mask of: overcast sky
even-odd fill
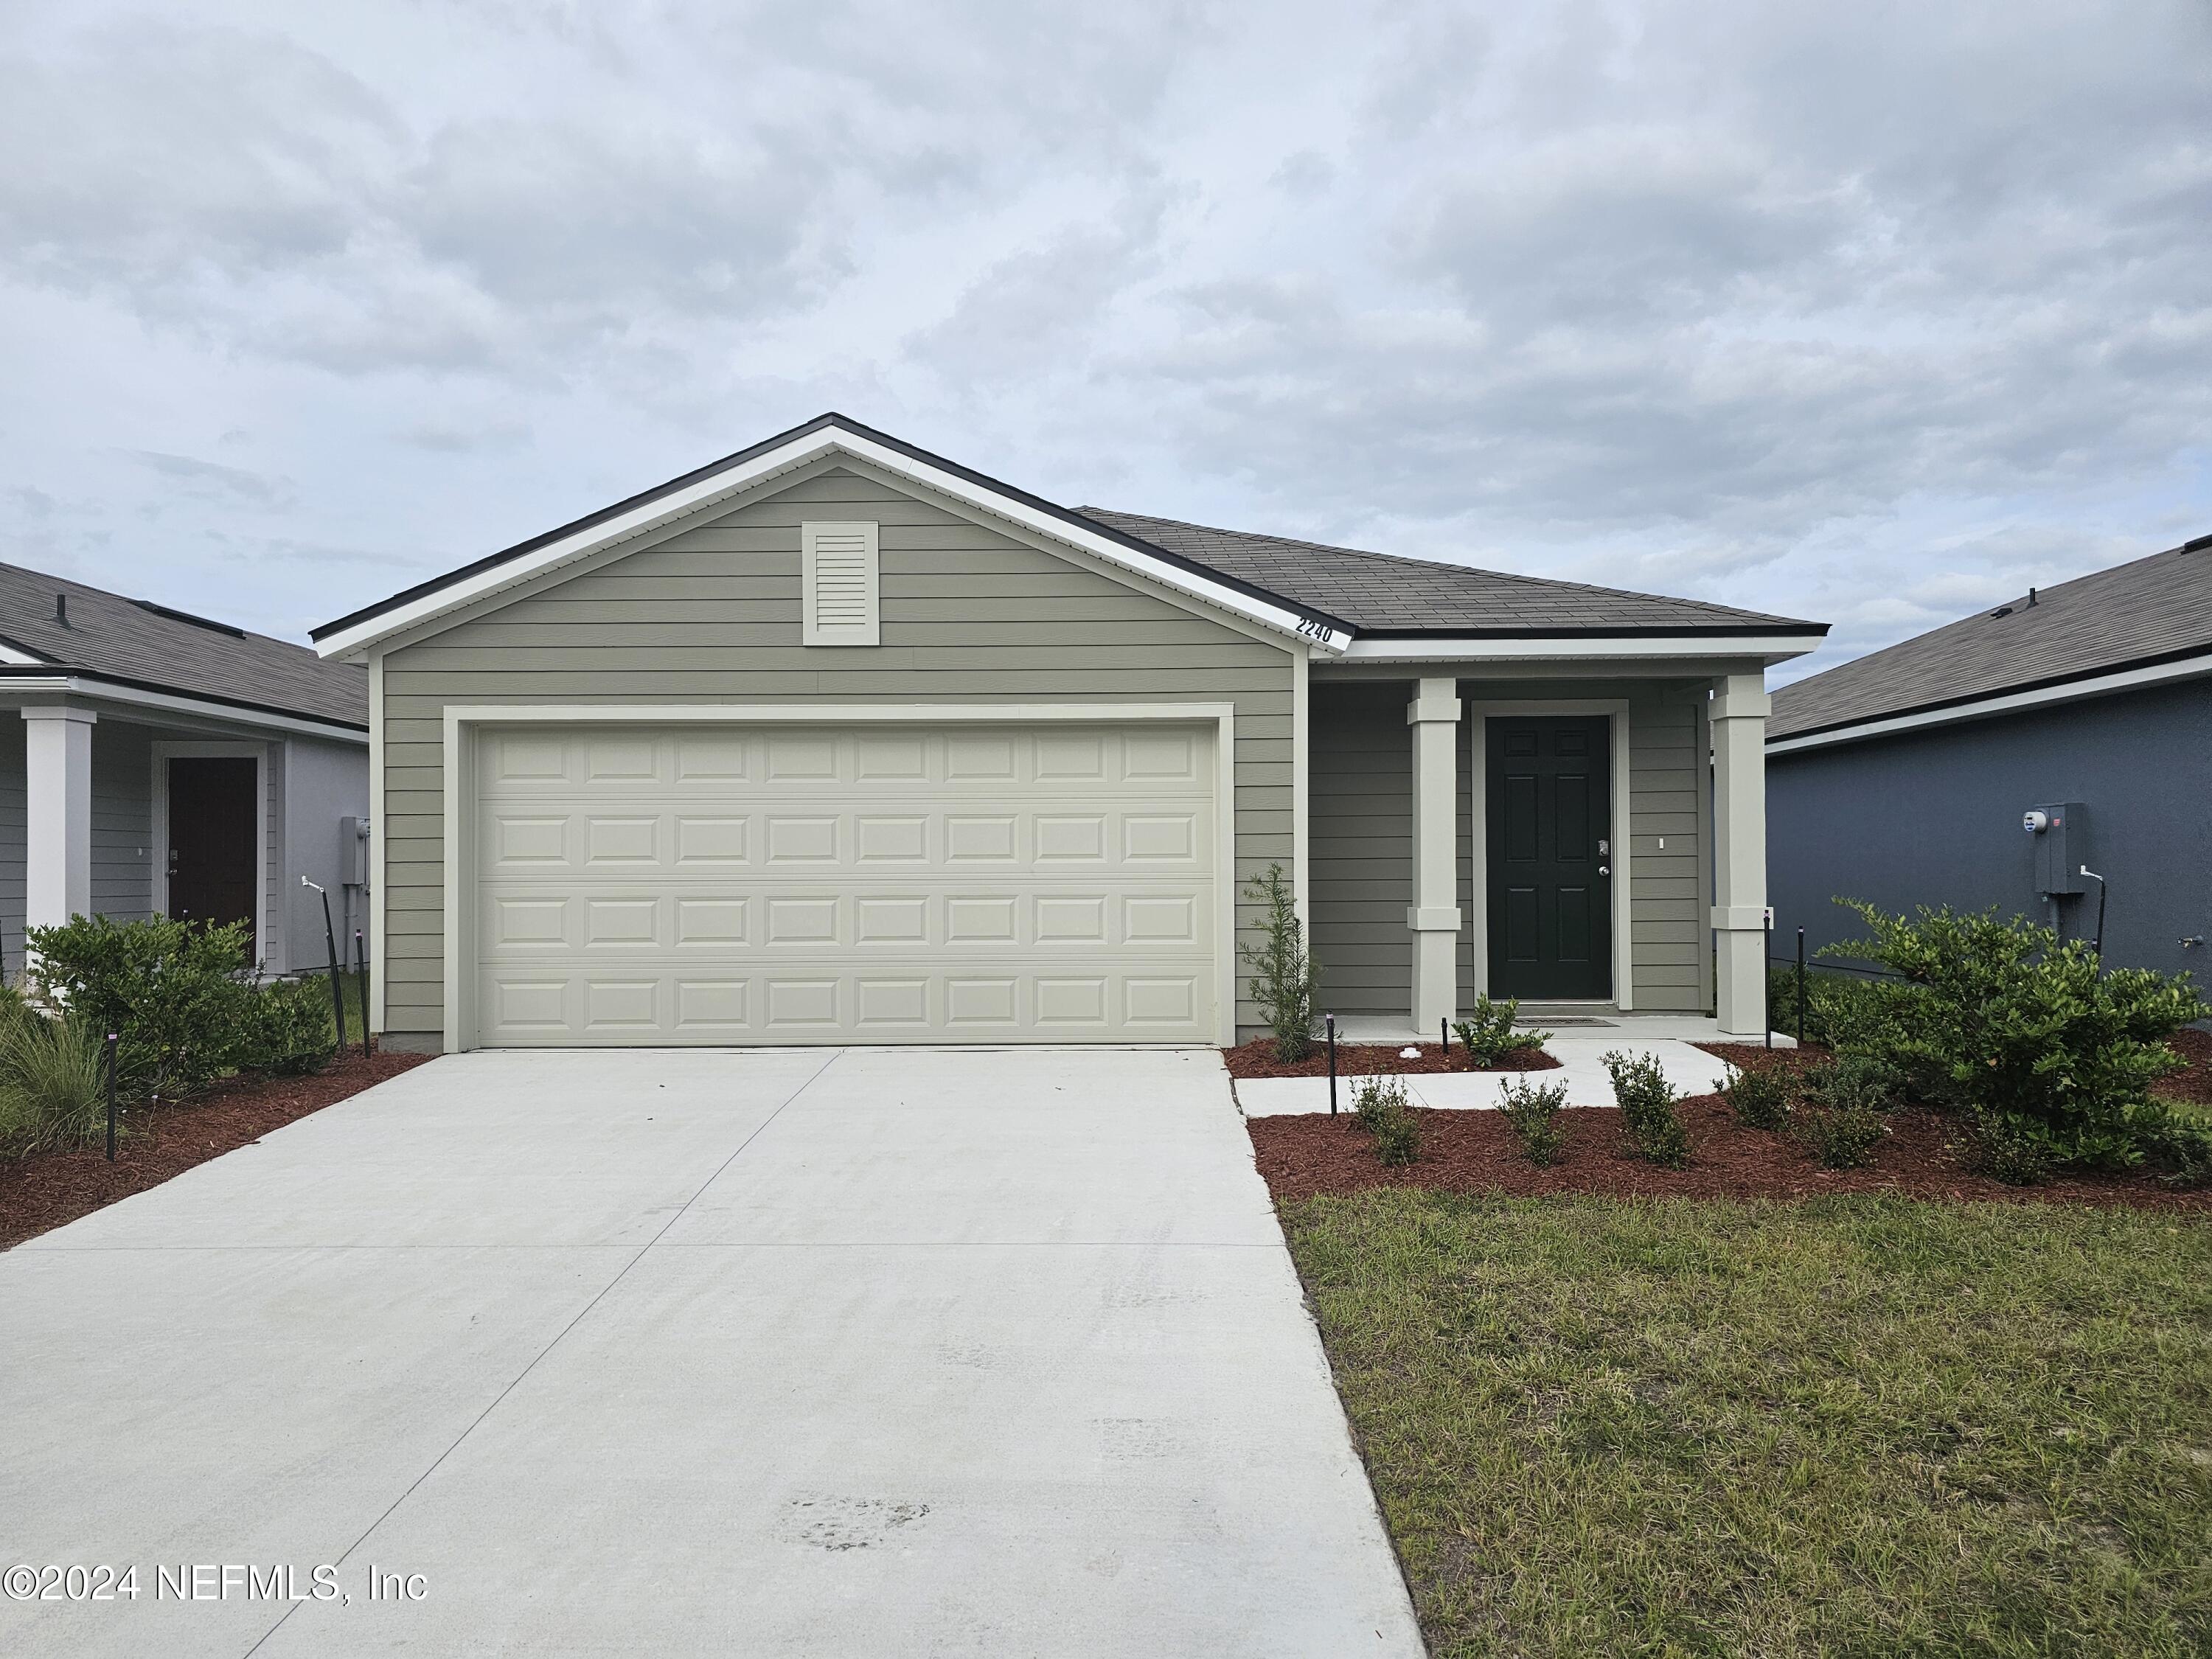
[[[1391,5],[736,3],[105,4],[12,0],[0,15],[0,557],[288,635],[833,408],[1053,498],[1777,610],[1836,623],[1820,666],[1999,600],[2212,529],[2212,8],[2201,0],[2002,0],[2002,3]]]

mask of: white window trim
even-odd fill
[[[284,936],[275,924],[270,890],[270,755],[267,743],[157,740],[151,744],[149,912],[157,918],[168,915],[168,762],[174,758],[252,758],[255,763],[255,951],[261,964],[271,974],[288,970]]]
[[[878,524],[872,521],[805,521],[801,525],[802,612],[802,645],[818,647],[872,647],[880,644],[880,565]],[[865,590],[865,619],[861,623],[824,627],[818,620],[819,544],[826,537],[839,538],[856,536],[861,539]]]
[[[1235,1042],[1237,1012],[1235,714],[1233,703],[1137,703],[693,705],[602,704],[448,705],[444,710],[442,776],[443,1049],[454,1054],[479,1046],[474,994],[475,879],[470,852],[475,844],[476,739],[484,726],[612,724],[864,726],[893,724],[1026,725],[1053,723],[1209,723],[1216,727],[1216,1037],[1224,1048]]]
[[[1469,905],[1474,987],[1477,994],[1488,994],[1487,927],[1486,720],[1495,717],[1604,714],[1609,718],[1612,783],[1608,842],[1613,852],[1613,1006],[1623,1013],[1633,1012],[1632,915],[1632,841],[1627,827],[1632,823],[1630,705],[1626,699],[1469,702],[1471,829],[1474,877]]]

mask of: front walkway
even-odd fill
[[[1407,1074],[1404,1079],[1412,1104],[1435,1109],[1485,1109],[1498,1107],[1501,1082],[1523,1079],[1540,1085],[1566,1085],[1568,1107],[1609,1107],[1616,1103],[1602,1056],[1613,1049],[1656,1057],[1679,1095],[1708,1093],[1734,1070],[1728,1063],[1697,1047],[1698,1042],[1723,1041],[1716,1021],[1694,1016],[1611,1014],[1567,1017],[1530,1015],[1527,1024],[1554,1032],[1545,1049],[1562,1064],[1543,1071]],[[1329,1109],[1329,1088],[1326,1078],[1241,1079],[1233,1085],[1239,1107],[1248,1117],[1325,1112]],[[1347,1042],[1401,1042],[1432,1051],[1438,1034],[1419,1042],[1404,1022],[1357,1018],[1339,1022],[1340,1040]],[[1339,1109],[1350,1109],[1357,1079],[1340,1075],[1337,1087]],[[1794,1040],[1778,1032],[1776,1047],[1796,1047]]]
[[[0,1651],[60,1655],[635,1654],[1419,1655],[1406,1595],[1217,1057],[1209,1051],[820,1050],[475,1054],[439,1060],[0,1258],[0,1389],[11,1424],[0,1453],[0,1564],[137,1566],[139,1599],[82,1605],[0,1601]],[[156,1574],[199,1565],[204,1600],[159,1596]],[[322,1564],[349,1601],[307,1599]]]

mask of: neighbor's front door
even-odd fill
[[[1486,722],[1487,957],[1491,994],[1527,999],[1607,1000],[1613,996],[1609,720],[1603,715],[1491,717]]]
[[[222,924],[243,921],[249,929],[249,957],[256,955],[251,937],[256,914],[256,762],[249,757],[176,757],[167,761],[167,911],[170,917]]]

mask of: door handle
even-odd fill
[[[1601,865],[1598,868],[1597,873],[1602,877],[1609,877],[1611,872],[1608,866]]]

